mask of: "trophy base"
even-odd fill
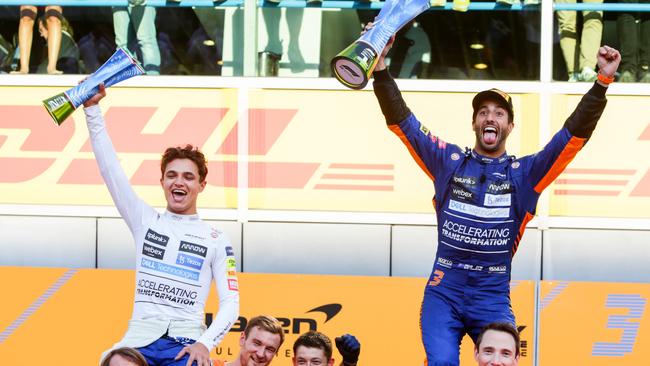
[[[75,110],[75,108],[73,104],[69,98],[65,93],[61,93],[50,98],[43,100],[43,104],[45,108],[52,118],[57,125],[61,125]]]
[[[375,67],[378,60],[378,53],[369,45],[362,42],[355,42],[349,46],[331,60],[331,64],[332,72],[336,79],[349,88],[357,90],[362,89],[367,85],[371,74]]]

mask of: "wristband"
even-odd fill
[[[612,76],[605,76],[604,74],[600,73],[599,72],[597,77],[599,81],[605,84],[611,84],[616,79]]]

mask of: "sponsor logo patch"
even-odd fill
[[[520,163],[517,161],[516,161],[512,163],[511,166],[514,169],[518,169],[520,167]]]
[[[424,135],[428,135],[430,131],[427,127],[422,124],[420,124],[420,128],[419,129]]]
[[[159,248],[146,243],[144,243],[143,246],[142,254],[153,258],[159,259],[163,259],[165,251],[165,249]]]
[[[226,268],[229,270],[234,270],[236,267],[236,262],[234,258],[228,258],[226,261]]]
[[[490,266],[488,267],[488,271],[491,272],[505,273],[506,271],[506,266],[504,265],[502,266]]]
[[[228,279],[228,287],[229,289],[234,291],[238,291],[238,283],[237,279]]]
[[[229,256],[234,256],[234,252],[232,247],[231,246],[227,246],[225,247],[226,255]]]
[[[459,184],[468,186],[472,186],[476,185],[476,178],[474,177],[466,177],[454,176],[452,179],[453,182]]]
[[[495,207],[496,206],[510,206],[511,204],[511,195],[512,194],[508,193],[507,194],[497,195],[489,194],[485,194],[484,205],[485,206]]]
[[[457,263],[456,268],[473,271],[481,271],[483,270],[483,266],[477,265],[465,264],[461,263]]]
[[[149,228],[145,236],[145,240],[149,241],[151,243],[157,244],[162,246],[166,246],[169,240],[169,237],[158,233],[150,229]]]
[[[197,272],[191,271],[178,267],[147,259],[148,258],[142,258],[141,263],[141,267],[153,270],[153,271],[160,272],[183,278],[191,280],[198,281],[199,277],[199,273]]]
[[[452,261],[445,258],[443,258],[439,257],[437,262],[442,266],[449,268],[450,268],[453,266],[453,262]]]
[[[456,199],[465,200],[471,200],[474,198],[473,193],[465,190],[461,188],[452,188],[452,194]]]
[[[451,156],[451,160],[456,161],[460,159],[460,155],[457,153],[452,153]]]
[[[199,270],[201,269],[204,261],[203,259],[187,255],[183,253],[179,253],[176,260],[176,264],[178,264],[187,267]]]
[[[180,251],[198,255],[205,258],[207,254],[207,247],[196,244],[183,241],[180,242],[179,251]]]
[[[488,185],[487,192],[489,193],[496,194],[509,193],[513,191],[513,188],[510,181],[504,181],[506,182],[501,182],[491,183]]]
[[[509,217],[510,208],[486,208],[473,205],[453,200],[449,200],[449,209],[454,211],[463,213],[471,215],[478,217],[487,218],[505,218]]]

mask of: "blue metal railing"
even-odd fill
[[[342,0],[325,0],[318,3],[307,4],[305,0],[282,0],[278,3],[261,0],[256,1],[258,7],[303,8],[352,9],[371,9],[378,10],[382,8],[383,2],[346,1]],[[28,5],[50,5],[91,7],[124,6],[128,5],[128,0],[1,0],[0,5],[11,6]],[[634,12],[650,12],[650,4],[608,3],[578,3],[574,4],[553,4],[554,10],[572,10],[581,11],[585,10],[619,12],[627,11]],[[244,6],[244,0],[223,0],[219,1],[207,0],[185,0],[179,1],[157,0],[147,0],[147,5],[158,7],[240,7]],[[538,9],[540,5],[523,6],[520,2],[511,6],[499,4],[495,2],[470,2],[469,11],[516,11]],[[444,7],[431,7],[432,11],[452,10],[452,2],[448,1]]]

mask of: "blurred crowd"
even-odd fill
[[[221,75],[224,64],[232,69],[230,75],[241,76],[244,70],[231,65],[239,63],[244,51],[232,51],[231,60],[224,61],[224,9],[213,8],[149,7],[144,0],[128,0],[129,6],[108,8],[100,7],[22,6],[18,7],[0,6],[0,73],[86,74],[95,71],[119,47],[128,48],[140,60],[148,75]],[[422,14],[399,31],[395,45],[388,57],[392,74],[399,78],[539,80],[540,38],[540,0],[495,0],[501,6],[523,5],[521,11],[468,11],[470,4],[480,0],[430,0],[432,6],[451,5],[455,11],[429,11]],[[329,60],[358,37],[363,24],[374,19],[378,12],[369,7],[336,11],[322,11],[320,32],[305,32],[305,12],[321,4],[320,0],[305,0],[305,8],[280,9],[272,5],[280,0],[267,0],[267,5],[259,12],[258,27],[265,35],[258,40],[257,74],[261,76],[277,76],[280,70],[287,70],[282,76],[331,76]],[[617,80],[624,82],[650,82],[650,12],[555,11],[553,77],[557,81],[594,81],[597,75],[595,55],[600,44],[610,44],[620,49],[623,60]],[[243,21],[232,20],[230,24],[232,35],[231,48],[242,48],[244,28]],[[557,3],[650,3],[650,0],[553,0]],[[317,57],[305,55],[305,42],[318,48]],[[365,3],[379,0],[358,0]]]

